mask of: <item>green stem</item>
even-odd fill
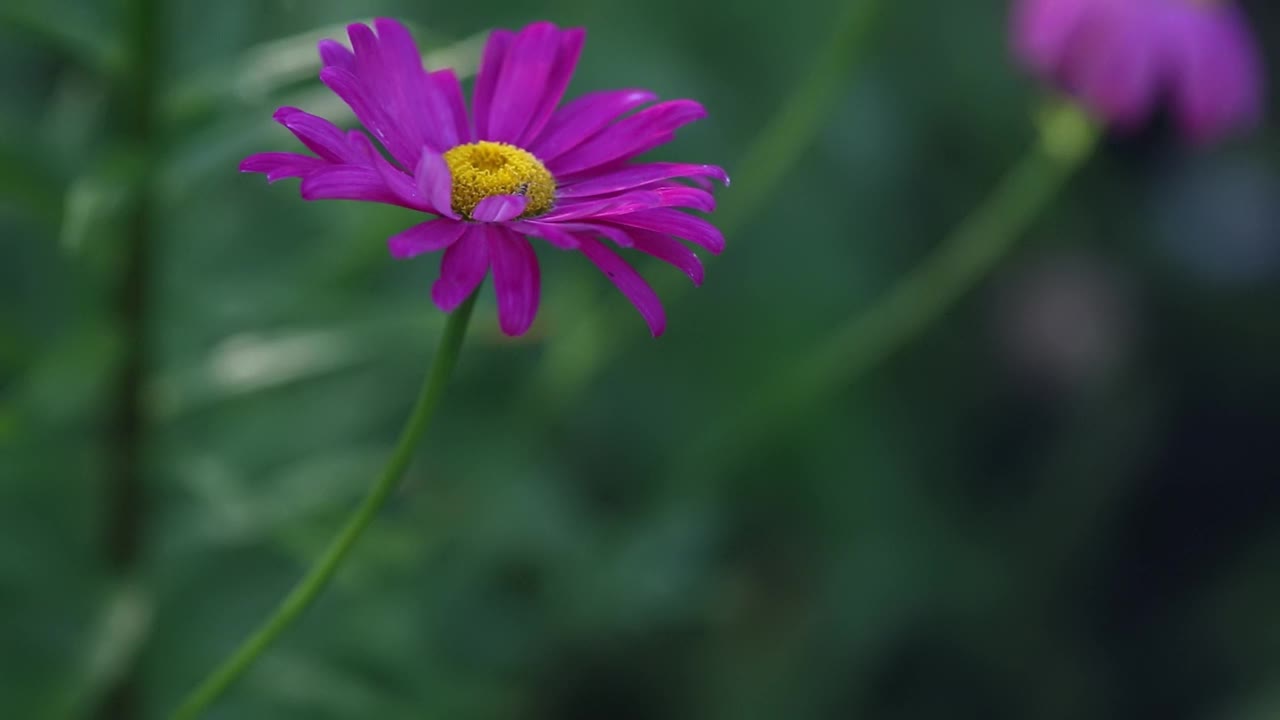
[[[164,61],[160,46],[163,7],[157,0],[129,0],[123,4],[122,18],[128,51],[128,74],[120,78],[116,89],[125,138],[137,167],[129,205],[122,220],[121,268],[115,304],[122,351],[113,390],[104,457],[105,548],[112,573],[126,583],[138,570],[144,550],[149,507],[144,482],[148,427],[144,397],[152,342],[151,307],[154,299],[153,272],[157,247],[155,235],[155,166],[158,161],[156,111],[158,72]],[[95,713],[100,718],[131,718],[140,715],[137,646],[120,655],[122,663],[113,682],[106,686]]]
[[[1038,141],[1026,156],[1009,171],[989,197],[965,219],[940,245],[868,310],[857,314],[818,348],[809,350],[778,383],[758,394],[751,410],[737,414],[742,420],[722,430],[711,442],[700,444],[692,462],[680,464],[692,476],[709,477],[708,464],[740,461],[747,450],[771,429],[781,427],[822,398],[851,385],[929,328],[1006,256],[1036,217],[1045,209],[1096,146],[1098,132],[1076,107],[1063,103],[1046,111],[1041,119]]]
[[[863,0],[847,4],[842,14],[835,20],[832,33],[793,92],[779,107],[731,172],[738,180],[724,198],[723,206],[715,215],[715,222],[727,236],[738,231],[760,208],[769,207],[768,197],[804,157],[805,150],[828,121],[833,107],[844,95],[841,89],[856,66],[860,51],[865,48],[863,41],[877,20],[883,4],[878,0]]]
[[[1064,104],[1048,111],[1042,119],[1038,142],[1003,178],[993,193],[960,224],[940,245],[869,310],[856,316],[817,353],[804,371],[795,375],[795,389],[804,389],[804,398],[849,385],[924,331],[993,269],[1011,249],[1089,155],[1096,143],[1097,131],[1075,106]]]
[[[126,50],[119,45],[105,41],[100,33],[76,14],[60,13],[45,6],[38,6],[34,3],[19,3],[13,2],[0,7],[0,34],[9,34],[21,42],[37,43],[61,52],[68,58],[79,64],[83,69],[95,74],[118,76],[127,61],[122,57]]]
[[[736,180],[713,220],[728,237],[769,204],[763,200],[785,179],[828,120],[832,106],[842,97],[841,88],[858,65],[859,56],[884,4],[879,0],[851,0],[832,22],[832,32],[793,91],[778,107],[743,155],[743,160],[730,170]],[[629,338],[639,337],[633,309],[628,304],[609,302],[588,313],[580,313],[573,328],[548,349],[530,387],[529,407],[547,415],[560,415],[622,349]],[[679,273],[660,277],[654,286],[669,308],[691,287]]]
[[[412,459],[414,451],[429,425],[456,364],[479,289],[450,315],[429,374],[423,385],[412,413],[400,436],[393,453],[379,477],[363,501],[306,575],[283,600],[272,615],[219,667],[194,690],[171,717],[175,720],[195,718],[228,689],[318,597],[391,494]]]

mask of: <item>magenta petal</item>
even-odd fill
[[[1174,100],[1180,127],[1194,142],[1205,142],[1214,140],[1235,128],[1251,124],[1256,119],[1261,103],[1263,82],[1258,51],[1245,21],[1236,8],[1223,7],[1202,10],[1208,17],[1185,13],[1175,27],[1178,42],[1172,58],[1174,74]]]
[[[1156,98],[1159,64],[1162,59],[1159,38],[1152,34],[1141,9],[1122,7],[1109,8],[1097,10],[1083,27],[1088,29],[1071,49],[1069,65],[1063,68],[1063,73],[1094,110],[1118,127],[1134,127],[1146,119]]]
[[[577,249],[579,243],[578,236],[585,234],[589,236],[598,235],[603,236],[621,247],[631,248],[635,243],[627,231],[622,228],[603,223],[589,222],[555,222],[540,224],[554,228],[573,237],[572,245],[564,247],[567,249]]]
[[[708,213],[714,212],[716,205],[715,197],[709,192],[700,188],[696,188],[679,185],[670,185],[672,186],[659,187],[653,190],[660,198],[660,207],[671,207],[686,208]]]
[[[563,198],[582,197],[607,194],[635,188],[652,182],[677,178],[710,177],[718,180],[724,184],[728,185],[728,176],[722,168],[712,165],[701,165],[674,163],[647,163],[649,164],[631,165],[614,171],[593,176],[578,182],[571,182],[557,190],[557,196]]]
[[[349,49],[333,39],[324,39],[318,42],[318,50],[322,60],[322,67],[336,66],[345,68],[349,70],[354,70],[355,56]]]
[[[556,111],[536,140],[529,145],[530,151],[541,160],[547,162],[578,146],[607,126],[620,116],[646,103],[656,100],[657,96],[647,90],[625,89],[589,93],[570,102]]]
[[[356,157],[348,144],[345,132],[326,119],[310,114],[297,108],[285,106],[277,109],[273,116],[276,121],[289,130],[309,149],[317,155],[332,162],[356,163]]]
[[[452,177],[450,169],[442,156],[424,149],[415,171],[415,179],[428,207],[433,213],[457,220],[458,216],[452,207]]]
[[[346,142],[353,158],[348,164],[369,166],[373,167],[375,160],[375,155],[380,155],[380,152],[366,134],[358,130],[350,130],[345,133]]]
[[[530,25],[517,34],[506,53],[490,106],[487,133],[480,139],[512,143],[519,141],[531,115],[537,107],[545,91],[545,85],[555,63],[559,44],[559,30],[550,22],[538,22]]]
[[[508,30],[495,30],[490,35],[485,47],[477,74],[473,95],[473,116],[475,127],[475,138],[484,139],[488,137],[490,113],[492,108],[495,90],[502,72],[504,60],[515,34]]]
[[[1035,71],[1077,96],[1100,117],[1121,128],[1136,126],[1150,116],[1158,101],[1170,99],[1181,129],[1194,141],[1213,140],[1235,127],[1248,124],[1257,116],[1262,84],[1260,61],[1252,33],[1237,3],[1194,0],[1016,0],[1011,31],[1015,53]]]
[[[660,208],[623,215],[608,217],[610,222],[620,225],[640,228],[685,239],[705,248],[714,254],[720,254],[725,246],[724,237],[718,229],[706,220],[672,209]]]
[[[657,338],[664,332],[666,324],[665,312],[657,295],[643,278],[628,264],[597,240],[590,238],[581,238],[580,249],[618,288],[638,310],[648,325],[652,335]]]
[[[362,134],[352,135],[353,144],[361,149],[363,154],[374,166],[387,189],[393,193],[405,207],[423,210],[430,210],[414,179],[385,159],[377,150],[369,139]]]
[[[510,336],[518,336],[524,334],[532,324],[538,308],[540,295],[540,270],[533,248],[526,239],[500,227],[489,227],[489,246],[500,327],[504,333]]]
[[[704,268],[697,255],[680,242],[659,233],[633,228],[628,231],[632,238],[635,249],[650,255],[679,269],[691,279],[695,286],[700,286],[704,280]]]
[[[441,130],[446,140],[445,151],[457,145],[470,142],[472,137],[465,102],[459,82],[453,70],[447,68],[429,73],[428,80],[434,87],[434,92],[444,99],[449,120],[452,124],[452,129],[445,128]]]
[[[636,244],[632,234],[639,232],[649,232],[639,230],[635,228],[623,228],[603,223],[584,223],[581,228],[590,233],[602,236],[610,240],[620,247],[630,248]]]
[[[457,241],[468,228],[467,224],[447,219],[435,219],[409,228],[389,238],[388,243],[390,254],[397,259],[407,259],[426,253],[445,249]]]
[[[475,225],[466,227],[464,235],[446,249],[441,262],[441,273],[432,289],[432,299],[443,312],[451,312],[474,292],[487,273],[489,265],[488,235],[486,226]]]
[[[499,223],[511,220],[523,213],[527,204],[527,197],[520,195],[495,195],[483,199],[479,202],[471,213],[472,219],[481,222]]]
[[[420,146],[410,146],[404,140],[396,124],[388,120],[384,108],[379,105],[359,78],[346,68],[331,66],[323,69],[320,74],[320,79],[349,106],[364,127],[391,153],[394,158],[406,167],[412,167],[417,160],[417,156]]]
[[[355,73],[372,99],[387,109],[396,109],[388,103],[391,75],[391,70],[383,56],[381,45],[373,29],[363,23],[354,23],[347,26],[348,35],[355,58]]]
[[[282,152],[269,152],[252,155],[241,162],[239,170],[243,172],[264,173],[269,183],[273,183],[281,179],[296,177],[305,177],[315,170],[329,166],[325,160],[301,154]]]
[[[355,59],[354,77],[360,94],[367,105],[373,125],[361,118],[362,122],[402,164],[410,165],[417,158],[409,157],[422,144],[408,139],[405,134],[404,107],[396,88],[397,75],[394,71],[399,66],[384,55],[382,46],[371,28],[363,24],[350,24],[347,28]],[[322,81],[327,73],[331,73],[338,68],[327,68],[321,72]],[[349,102],[348,95],[338,93]]]
[[[1220,49],[1221,65],[1224,81],[1220,88],[1220,106],[1223,110],[1226,122],[1233,125],[1249,125],[1258,119],[1264,99],[1264,82],[1260,49],[1241,11],[1236,7],[1224,7],[1219,10],[1220,16],[1214,26],[1215,42]]]
[[[1032,69],[1048,77],[1055,77],[1060,70],[1071,41],[1083,16],[1090,8],[1091,2],[1084,0],[1016,0],[1012,16],[1012,33],[1014,52]]]
[[[302,197],[310,201],[326,199],[342,199],[384,203],[409,207],[387,188],[378,172],[372,168],[347,165],[332,165],[317,169],[305,178],[300,187]]]
[[[690,181],[696,186],[709,191],[714,190],[714,183],[711,178],[702,176],[688,176],[684,178]],[[730,179],[726,176],[724,180],[722,181],[724,186],[728,187],[730,184]]]
[[[379,155],[376,164],[376,168],[385,185],[399,200],[403,206],[425,211],[432,210],[425,201],[415,181],[403,172],[393,166]]]
[[[322,82],[327,86],[347,104],[360,122],[381,141],[385,142],[381,110],[368,96],[360,80],[349,67],[334,65],[322,69],[319,76]]]
[[[685,208],[706,212],[713,212],[717,204],[714,197],[709,191],[673,183],[652,184],[645,188],[607,197],[593,197],[575,202],[571,201],[561,203],[551,212],[540,217],[544,221],[564,222],[576,220],[580,221],[624,215],[657,208]]]
[[[1228,70],[1231,80],[1228,106],[1232,109],[1233,119],[1247,125],[1257,120],[1261,114],[1266,92],[1266,85],[1262,63],[1262,54],[1257,41],[1240,10],[1234,6],[1220,10],[1224,15],[1220,26]]]
[[[551,212],[539,217],[544,221],[560,222],[574,220],[585,220],[632,213],[663,206],[661,198],[655,191],[631,191],[619,196],[600,198],[591,198],[576,202],[567,202],[559,205]]]
[[[423,69],[420,52],[408,29],[400,22],[392,18],[380,17],[374,20],[373,25],[381,50],[386,71],[403,79],[419,80],[419,75],[414,71]]]
[[[557,176],[569,175],[637,155],[668,141],[675,129],[704,117],[707,113],[701,104],[690,100],[674,100],[654,105],[626,118],[570,151],[548,162],[547,168]]]
[[[585,40],[585,30],[576,28],[563,31],[559,34],[559,46],[555,60],[545,84],[545,88],[522,133],[517,144],[527,147],[535,140],[546,126],[556,108],[560,103],[576,68]]]
[[[579,239],[568,230],[555,223],[547,223],[531,221],[514,222],[508,227],[519,233],[544,239],[556,247],[562,249],[579,249]]]
[[[422,65],[421,55],[409,31],[396,20],[381,18],[374,21],[387,73],[389,99],[394,109],[393,117],[400,123],[407,142],[417,146],[426,146],[441,152],[459,144],[458,127],[447,89],[428,76]]]

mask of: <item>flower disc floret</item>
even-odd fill
[[[526,209],[520,217],[533,217],[549,211],[554,203],[555,187],[554,178],[544,165],[532,154],[511,144],[488,141],[481,141],[457,146],[444,153],[443,157],[452,175],[452,209],[463,217],[469,218],[476,207],[485,198],[498,195],[521,195],[527,199]]]

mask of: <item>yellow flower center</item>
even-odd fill
[[[527,206],[520,218],[536,216],[550,210],[554,202],[555,184],[553,176],[533,154],[509,144],[489,141],[482,141],[457,146],[444,153],[443,157],[452,174],[452,209],[465,218],[470,219],[475,208],[483,199],[497,195],[521,195],[527,198]]]

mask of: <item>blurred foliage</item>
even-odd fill
[[[1162,126],[1108,142],[999,271],[886,368],[778,425],[745,456],[704,461],[707,475],[687,483],[676,466],[697,438],[736,419],[751,397],[912,267],[980,199],[1030,143],[1037,92],[1006,59],[1002,3],[887,2],[821,100],[831,107],[810,143],[774,136],[794,166],[739,209],[729,251],[711,264],[705,287],[673,300],[668,336],[653,342],[613,288],[580,258],[544,251],[545,305],[529,339],[502,339],[486,296],[445,409],[402,490],[322,601],[209,716],[220,718],[1214,718],[1264,720],[1280,717],[1280,324],[1280,132],[1273,123],[1212,151],[1188,152]],[[289,182],[272,186],[234,171],[243,154],[295,145],[269,117],[279,103],[341,113],[314,78],[313,42],[351,20],[386,14],[410,21],[434,62],[470,68],[484,30],[545,17],[591,29],[573,91],[632,85],[705,102],[712,114],[657,155],[741,169],[761,129],[770,127],[797,84],[806,82],[846,2],[612,2],[438,3],[275,0],[162,4],[154,204],[156,236],[146,382],[144,559],[127,577],[113,577],[103,556],[111,402],[124,339],[115,302],[139,162],[114,98],[129,57],[115,2],[7,0],[0,14],[0,717],[88,717],[120,679],[134,677],[139,717],[159,718],[275,604],[364,490],[394,440],[442,323],[427,294],[435,262],[389,262],[382,240],[412,220],[408,211],[350,203],[303,204]],[[595,347],[580,318],[604,306],[626,340],[570,401],[545,407],[536,383],[548,352],[573,360]],[[1268,48],[1280,47],[1280,8],[1245,3]],[[650,278],[675,271],[642,263]]]

